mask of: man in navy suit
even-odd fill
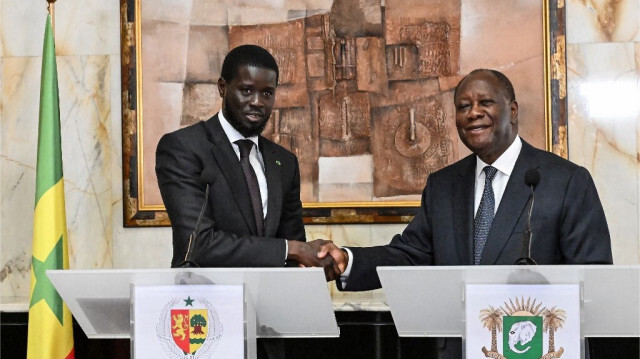
[[[531,221],[532,233],[531,256],[538,264],[611,264],[612,258],[609,231],[602,206],[593,181],[587,170],[551,153],[534,148],[518,136],[518,106],[512,84],[502,73],[492,70],[478,69],[463,78],[456,88],[454,96],[456,125],[460,139],[474,153],[465,158],[430,175],[422,194],[421,205],[415,217],[401,234],[395,235],[389,245],[365,248],[349,248],[339,249],[329,242],[323,247],[322,252],[331,254],[345,271],[337,284],[341,290],[356,291],[375,289],[381,286],[375,270],[377,266],[410,265],[512,265],[521,257],[522,239],[528,212],[527,204],[531,189],[525,182],[525,173],[532,168],[542,175],[535,189],[535,201]],[[440,358],[461,358],[461,341],[448,339],[440,341]],[[490,206],[489,221],[480,220],[478,213],[485,211]],[[484,187],[488,175],[491,187]],[[487,190],[490,199],[483,201]],[[491,176],[485,168],[491,166]]]
[[[300,197],[300,178],[298,162],[294,154],[260,135],[270,116],[275,100],[279,71],[276,61],[268,51],[255,45],[243,45],[231,50],[225,58],[218,83],[219,93],[223,100],[221,111],[210,119],[164,135],[159,142],[156,153],[156,172],[162,197],[172,224],[173,234],[173,251],[172,268],[187,262],[202,267],[285,267],[285,260],[289,263],[324,267],[328,279],[332,279],[340,273],[332,258],[318,259],[316,255],[319,242],[306,244]],[[248,162],[255,176],[253,193],[245,170],[241,165],[241,147],[245,143],[248,147]],[[190,240],[190,234],[195,229],[205,198],[206,185],[210,187],[208,203],[197,227],[197,240]],[[189,250],[192,257],[186,258]]]

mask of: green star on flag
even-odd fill
[[[60,323],[63,326],[63,312],[62,299],[57,291],[53,286],[45,271],[48,269],[55,269],[62,268],[63,263],[62,248],[62,238],[61,236],[54,248],[53,248],[44,262],[32,257],[33,273],[36,281],[30,302],[30,308],[41,300],[45,300],[45,301]]]
[[[192,306],[193,308],[193,304],[194,300],[190,298],[190,296],[187,297],[189,298],[182,300],[185,301],[185,306]]]

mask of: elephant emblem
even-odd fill
[[[514,352],[520,354],[527,352],[532,346],[528,346],[524,350],[519,350],[514,346],[518,343],[522,346],[530,342],[533,338],[537,330],[537,328],[533,322],[529,321],[521,321],[513,324],[510,329],[508,336],[509,340],[508,344],[510,349]]]

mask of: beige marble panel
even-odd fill
[[[112,233],[111,226],[111,152],[109,124],[111,114],[110,89],[110,56],[74,56],[58,58],[63,159],[67,164],[64,169],[67,216],[69,239],[70,265],[76,268],[108,268],[112,267],[111,248]]]
[[[638,30],[634,39],[635,42],[640,42],[640,26],[638,26]],[[640,0],[635,0],[638,1],[638,7],[637,5],[638,13],[638,18],[640,22]]]
[[[55,2],[55,23],[56,51],[58,55],[82,55],[115,54],[119,53],[120,41],[119,23],[120,19],[119,1],[105,1],[76,0]],[[4,0],[1,23],[3,56],[40,56],[42,52],[42,46],[47,12],[46,2],[40,1]],[[104,31],[104,29],[113,29],[113,31]]]
[[[111,178],[109,134],[108,122],[110,118],[109,83],[110,65],[108,56],[89,56],[85,57],[58,57],[58,65],[63,163],[70,262],[71,268],[96,268],[111,267]],[[7,274],[2,281],[3,296],[7,292],[19,296],[28,296],[35,182],[35,171],[41,58],[35,57],[4,59],[2,66],[3,76],[2,99],[2,217],[2,264]]]
[[[613,42],[620,42],[637,40],[640,35],[640,4],[638,0],[566,0],[567,15],[566,19],[567,39],[567,43]]]
[[[2,26],[0,23],[0,58],[4,57],[4,37],[3,35],[4,31]],[[3,24],[4,23],[4,19],[2,15],[3,13],[3,0],[0,0],[0,21],[1,19]]]
[[[56,1],[55,6],[55,23],[56,49],[58,55],[89,55],[118,54],[120,50],[120,2],[118,1],[72,0],[74,1]],[[114,29],[114,31],[104,31],[104,29]]]
[[[638,123],[640,123],[640,105],[636,99],[640,98],[639,78],[635,60],[635,49],[632,43],[594,43],[567,45],[568,71],[569,137],[569,159],[587,168],[593,176],[606,213],[612,239],[614,263],[621,264],[638,263],[639,252],[638,241],[639,228],[638,151]]]
[[[389,244],[394,235],[399,234],[403,232],[407,225],[408,224],[381,224],[372,226],[371,240],[371,246],[379,246]]]
[[[636,76],[640,77],[640,42],[636,42],[634,45],[635,49],[635,62]],[[640,121],[640,117],[637,122],[636,131],[636,156],[640,163],[640,139]],[[638,222],[638,236],[636,237],[636,241],[638,248],[637,255],[635,263],[640,263],[640,219]],[[638,203],[640,203],[640,166],[637,166],[637,177]],[[640,38],[640,30],[638,36]],[[640,212],[640,208],[636,209]],[[640,80],[638,84],[640,87]],[[640,7],[639,10],[640,13]]]
[[[3,56],[7,57],[22,56],[41,56],[47,12],[46,2],[37,2],[37,6],[34,2],[19,0],[3,0],[0,23],[1,46],[3,49]]]
[[[29,58],[4,58],[2,64],[2,116],[1,127],[0,176],[2,180],[0,192],[2,226],[0,230],[0,239],[1,291],[3,296],[28,296],[30,276],[30,266],[33,214],[35,194],[35,173],[37,137],[39,78],[41,59],[37,57]]]

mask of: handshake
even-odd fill
[[[309,242],[294,241],[292,240],[288,241],[289,250],[287,258],[293,260],[297,261],[300,267],[321,267],[324,269],[326,280],[330,281],[338,279],[347,267],[349,259],[347,252],[339,248],[332,241],[326,240],[319,239]]]

